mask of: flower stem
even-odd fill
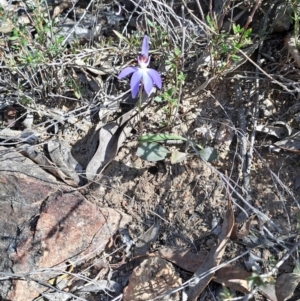
[[[139,122],[139,131],[141,136],[143,128],[143,127],[141,119],[141,113],[142,103],[143,89],[143,85],[142,83],[140,89],[139,93],[139,97],[137,107],[138,105],[138,114],[139,118],[138,116]]]

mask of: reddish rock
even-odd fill
[[[75,266],[101,253],[111,236],[120,228],[130,221],[130,216],[109,208],[100,208],[86,200],[79,192],[59,182],[51,175],[45,172],[30,160],[17,153],[12,151],[7,154],[1,154],[2,149],[0,148],[1,165],[0,172],[0,228],[1,232],[0,251],[0,270],[9,273],[13,272],[20,275],[28,274],[31,279],[46,282],[57,274],[52,268],[60,268],[65,271],[66,261],[70,260]],[[10,281],[1,281],[0,288],[0,298],[17,301],[29,301],[38,296],[40,292],[45,291],[46,287],[39,285],[38,282],[32,281],[25,277],[24,280],[14,280],[12,287]]]
[[[34,217],[39,214],[41,204],[45,201],[50,194],[56,191],[60,188],[59,183],[54,177],[43,170],[33,162],[12,149],[5,148],[0,146],[0,259],[0,271],[12,273],[13,262],[10,257],[16,252],[17,246],[20,242],[25,240],[30,233],[30,225]],[[0,281],[0,298],[5,299],[11,287],[11,281]]]
[[[18,273],[22,272],[24,273],[43,268],[55,267],[64,270],[66,261],[70,260],[77,265],[102,253],[110,237],[120,228],[130,221],[129,217],[115,210],[108,208],[99,208],[95,205],[85,200],[79,193],[75,192],[70,193],[66,192],[61,193],[60,192],[49,197],[43,205],[34,230],[23,242],[18,245],[17,252],[13,254],[12,258],[14,263],[13,270]],[[14,284],[14,291],[10,296],[11,300],[22,301],[28,301],[35,291],[38,296],[37,284],[31,284],[29,288],[27,283],[23,281],[16,281]],[[57,273],[48,272],[35,276],[40,280],[46,281],[51,278],[57,276]]]

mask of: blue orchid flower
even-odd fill
[[[134,98],[138,95],[140,83],[142,82],[146,93],[149,96],[154,85],[155,84],[160,90],[162,86],[162,82],[160,74],[154,69],[147,68],[150,62],[150,58],[148,54],[149,52],[149,47],[148,36],[144,36],[142,46],[141,56],[140,54],[137,59],[139,67],[132,67],[132,66],[124,68],[119,74],[118,79],[121,79],[131,74],[132,74],[130,85],[131,89],[132,97]]]

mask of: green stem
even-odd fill
[[[175,71],[175,90],[173,94],[172,95],[172,99],[174,99],[174,98],[178,92],[178,69],[176,64]],[[177,112],[177,109],[174,110],[174,108],[173,103],[170,103],[170,105],[168,123],[169,127],[171,124],[171,119],[174,112],[174,118]]]
[[[139,130],[141,136],[142,134],[142,130],[143,130],[141,118],[141,113],[142,103],[143,89],[143,85],[142,83],[140,89],[139,93],[139,97],[137,107],[138,105],[138,112],[139,126]]]

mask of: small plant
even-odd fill
[[[236,61],[240,58],[236,54],[241,48],[252,43],[250,37],[252,30],[251,28],[242,27],[239,25],[232,24],[232,29],[233,33],[229,32],[219,31],[217,22],[217,18],[211,18],[208,14],[206,20],[209,26],[212,30],[210,47],[210,51],[212,58],[213,65],[212,63],[213,74],[221,73],[223,69],[228,67],[231,63],[231,61]]]
[[[159,102],[163,102],[164,101],[167,103],[165,108],[164,108],[167,120],[166,123],[167,126],[170,125],[171,121],[171,119],[174,108],[176,108],[178,104],[178,99],[176,98],[174,98],[175,93],[175,89],[173,88],[171,88],[166,91],[160,96],[155,97],[155,101]]]
[[[3,61],[6,66],[15,68],[17,74],[16,78],[9,70],[5,71],[6,75],[7,85],[18,92],[22,91],[25,95],[21,95],[22,97],[26,95],[30,89],[32,89],[44,100],[48,99],[48,93],[53,92],[59,94],[63,94],[68,92],[68,96],[72,96],[81,97],[80,88],[80,84],[76,83],[78,80],[75,72],[73,72],[73,67],[66,64],[62,67],[61,63],[66,53],[67,46],[63,44],[64,37],[60,35],[58,29],[55,25],[56,20],[50,18],[47,14],[47,10],[41,2],[35,2],[30,17],[32,30],[29,30],[28,25],[24,24],[20,24],[18,18],[13,18],[9,20],[12,27],[8,33],[7,38],[3,40],[10,52],[3,52]],[[4,13],[2,19],[5,21],[7,17]],[[74,48],[73,44],[68,51],[71,52]],[[10,75],[14,80],[9,80]]]
[[[275,257],[272,255],[271,254],[268,258],[268,263],[267,265],[269,269],[270,270],[275,267],[277,262]]]
[[[64,38],[58,34],[53,32],[54,24],[54,20],[47,19],[42,12],[41,4],[37,3],[37,8],[33,8],[33,13],[31,16],[35,31],[35,37],[33,38],[25,25],[19,24],[17,20],[13,20],[13,24],[14,26],[12,30],[11,35],[8,39],[11,44],[11,48],[15,50],[18,54],[16,57],[17,64],[28,65],[33,65],[47,63],[57,56],[61,56],[65,48],[62,44]]]
[[[220,301],[229,301],[233,299],[233,297],[231,293],[230,292],[227,287],[223,286],[222,291],[219,296],[217,300]]]
[[[153,40],[153,44],[155,49],[162,49],[163,51],[167,48],[169,47],[170,43],[169,39],[170,39],[167,31],[163,30],[161,26],[156,23],[151,21],[147,18],[146,21],[149,26],[153,32],[154,39]]]
[[[160,96],[156,97],[154,101],[161,102],[165,101],[167,103],[165,109],[165,113],[167,118],[166,126],[170,126],[172,122],[172,117],[174,114],[174,112],[177,108],[179,103],[181,86],[184,82],[186,77],[184,73],[180,70],[182,66],[181,59],[181,51],[176,46],[173,51],[166,60],[165,65],[166,63],[166,68],[169,72],[168,76],[169,80],[169,84],[170,88]]]
[[[251,275],[248,279],[248,283],[250,288],[253,288],[257,286],[263,286],[265,285],[265,281],[264,280],[260,275],[256,273],[252,273],[252,277]]]
[[[268,283],[274,284],[274,280],[273,276],[260,275],[256,273],[252,273],[252,277],[251,275],[248,279],[248,282],[249,288],[253,288],[257,286],[257,287],[261,286],[265,286],[267,282]]]
[[[163,123],[164,126],[170,126],[172,122],[172,118],[178,107],[181,87],[185,80],[185,75],[182,71],[182,54],[180,49],[172,44],[167,32],[163,31],[160,25],[147,19],[147,23],[151,29],[152,33],[150,35],[154,37],[153,44],[157,49],[161,49],[163,53],[168,53],[164,59],[164,63],[167,72],[166,76],[167,90],[161,95],[157,96],[154,100],[158,102],[165,102],[166,106],[164,108],[166,119]],[[118,77],[120,79],[133,73],[130,84],[131,88],[132,96],[134,99],[138,94],[141,81],[142,83],[141,88],[144,88],[146,93],[149,95],[151,89],[154,83],[160,90],[161,86],[161,80],[157,81],[159,73],[152,69],[147,68],[149,62],[148,58],[149,54],[148,55],[149,47],[148,49],[144,49],[144,41],[146,43],[144,38],[142,50],[142,56],[137,57],[140,67],[127,67],[123,70],[121,72]],[[117,36],[128,45],[131,47],[135,47],[137,39],[133,36],[124,37],[123,35],[118,32],[114,31]],[[152,80],[150,81],[148,76],[149,74]],[[145,75],[141,75],[143,71]],[[145,58],[142,57],[144,54]]]

